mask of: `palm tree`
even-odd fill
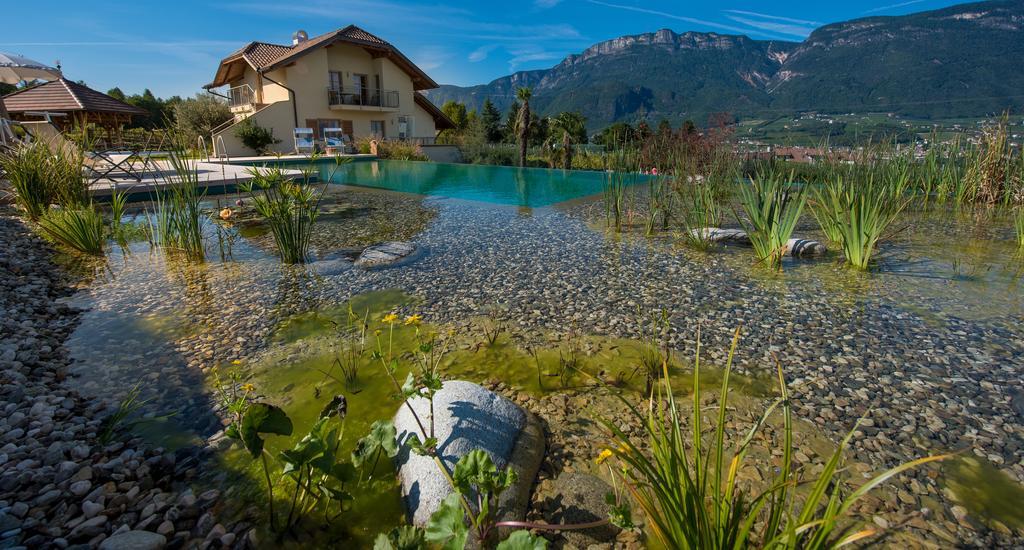
[[[522,168],[526,166],[526,161],[530,123],[531,117],[529,101],[532,96],[532,90],[526,87],[517,89],[517,98],[522,104],[518,116],[518,123],[519,159],[519,164]]]
[[[573,145],[584,141],[586,136],[586,120],[579,112],[563,112],[550,120],[552,136],[557,136],[560,131],[561,135],[563,158],[563,167],[570,170],[572,166],[573,149]]]

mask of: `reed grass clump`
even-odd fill
[[[874,488],[902,472],[930,462],[946,459],[948,455],[926,457],[908,462],[881,473],[852,491],[843,480],[842,458],[858,425],[845,436],[816,477],[800,477],[793,464],[793,423],[788,391],[780,365],[778,375],[781,394],[738,442],[731,456],[727,456],[725,437],[731,367],[740,334],[736,330],[725,366],[711,440],[705,438],[700,385],[700,340],[693,366],[692,411],[689,430],[683,427],[687,420],[677,403],[667,369],[644,407],[638,407],[623,396],[618,396],[644,428],[640,442],[621,431],[622,419],[598,418],[611,436],[611,444],[598,458],[598,463],[614,458],[619,467],[608,466],[609,471],[644,512],[650,535],[664,548],[687,549],[753,547],[795,549],[835,548],[874,536],[877,532],[873,526],[861,526],[849,517],[852,507]],[[737,473],[742,467],[751,443],[778,408],[782,416],[782,459],[773,476],[769,476],[761,493],[744,489],[737,482]],[[797,496],[796,485],[808,487]]]
[[[319,213],[319,205],[328,185],[315,186],[316,163],[320,158],[314,155],[309,168],[303,170],[301,178],[292,180],[280,167],[274,166],[250,169],[251,180],[240,187],[252,196],[255,209],[263,216],[270,227],[282,262],[289,264],[305,263],[307,257],[312,230]],[[325,181],[331,181],[334,172],[344,163],[350,162],[349,158],[335,156],[335,163]]]
[[[804,188],[790,183],[791,175],[774,169],[760,172],[753,177],[749,185],[740,185],[740,203],[749,221],[736,216],[751,240],[756,256],[770,268],[779,269],[789,240],[805,205],[806,199]]]
[[[843,176],[838,176],[815,189],[812,210],[823,230],[832,242],[841,246],[847,263],[858,269],[867,270],[876,251],[878,242],[911,201],[905,194],[911,180],[905,167],[896,164],[868,174],[858,182]]]
[[[1018,206],[1014,212],[1014,226],[1018,247],[1024,249],[1024,206],[1020,207]]]
[[[42,215],[38,220],[38,226],[41,233],[50,240],[66,247],[86,254],[98,256],[103,255],[107,232],[103,217],[92,205],[74,209],[52,208]]]
[[[638,179],[636,155],[628,151],[615,151],[609,158],[610,165],[605,174],[603,192],[606,215],[606,225],[618,232],[622,231],[627,208],[626,202],[628,189]]]

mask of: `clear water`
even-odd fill
[[[557,169],[529,168],[389,160],[356,161],[339,167],[332,159],[317,162],[321,179],[337,183],[433,196],[471,200],[525,207],[540,207],[601,193],[604,187],[606,175],[602,172],[569,171]],[[644,182],[644,176],[636,175],[631,183]]]

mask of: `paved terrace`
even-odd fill
[[[180,180],[168,160],[156,160],[144,173],[141,182],[121,174],[99,180],[90,186],[91,195],[98,198],[109,197],[116,190],[128,191],[133,194],[164,190]],[[195,166],[198,172],[199,186],[215,193],[219,188],[232,189],[238,184],[252,180],[251,167],[217,162],[198,161]],[[288,176],[295,178],[301,176],[301,171],[288,169],[283,171]],[[233,159],[239,161],[243,159]]]

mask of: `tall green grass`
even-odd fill
[[[638,166],[635,153],[630,151],[617,151],[609,156],[609,167],[605,174],[603,192],[607,226],[612,228],[617,232],[622,232],[627,208],[626,202],[627,196],[627,191],[632,184],[636,182]]]
[[[738,442],[731,456],[727,456],[725,437],[731,368],[739,337],[736,330],[724,369],[713,435],[706,441],[700,377],[701,373],[699,336],[693,369],[692,408],[689,434],[684,428],[684,413],[680,410],[667,370],[650,396],[650,401],[642,410],[620,394],[619,398],[643,427],[642,444],[621,431],[622,419],[599,419],[611,436],[614,444],[602,453],[602,458],[615,457],[621,468],[608,467],[645,514],[649,532],[664,549],[716,549],[758,547],[796,549],[836,548],[876,535],[874,527],[860,525],[850,517],[851,508],[870,491],[903,471],[948,457],[932,456],[908,462],[877,475],[852,491],[844,482],[843,456],[858,425],[846,435],[816,477],[800,479],[793,466],[793,423],[788,391],[780,365],[778,375],[781,394]],[[782,409],[782,460],[761,492],[743,490],[737,482],[737,474],[743,466],[751,443],[764,427],[773,412]],[[798,483],[807,488],[798,495],[795,489]]]
[[[1024,249],[1024,205],[1015,209],[1014,214],[1014,225],[1017,242],[1020,248]]]
[[[51,241],[86,254],[99,256],[103,254],[107,235],[106,226],[102,215],[91,205],[75,209],[55,208],[51,209],[38,218],[38,226],[42,234]]]
[[[54,198],[49,183],[49,166],[50,152],[44,143],[36,141],[25,145],[21,145],[0,153],[0,164],[5,172],[13,190],[16,203],[31,220],[37,220],[46,212]]]
[[[311,166],[303,170],[301,179],[294,180],[279,167],[273,166],[249,169],[250,180],[239,187],[250,194],[255,208],[269,225],[282,262],[289,264],[305,263],[307,257],[312,231],[319,213],[319,204],[327,188],[326,184],[317,187],[314,182],[318,157],[311,158]],[[334,171],[351,159],[344,157],[335,157],[335,164],[325,181],[331,181]]]
[[[908,205],[911,199],[905,195],[910,179],[906,167],[901,164],[894,164],[869,172],[862,180],[852,180],[847,176],[838,176],[815,189],[812,211],[830,240],[841,246],[847,263],[858,269],[867,270],[877,250],[877,243]]]
[[[740,203],[749,220],[745,221],[737,215],[738,220],[747,232],[753,246],[756,256],[770,268],[779,269],[785,252],[785,247],[799,219],[806,202],[804,187],[788,183],[792,177],[775,168],[757,173],[752,179],[749,185],[740,185]]]
[[[182,253],[190,259],[202,261],[205,257],[205,240],[203,230],[203,215],[201,204],[205,196],[205,189],[201,188],[197,160],[189,157],[188,146],[180,135],[172,135],[168,143],[169,154],[168,160],[170,171],[160,171],[164,189],[155,193],[155,211],[149,218],[149,234],[150,242],[165,249]]]

